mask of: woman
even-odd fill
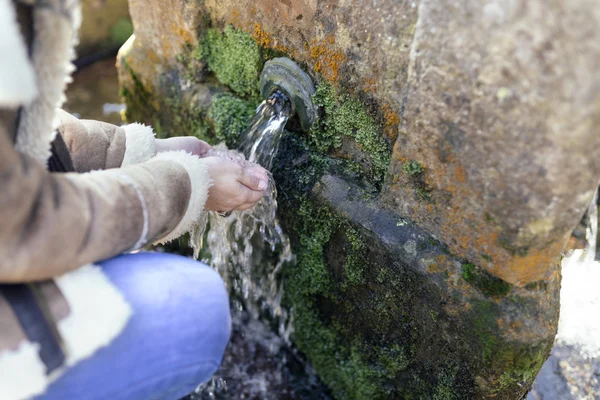
[[[79,21],[78,2],[68,0],[20,1],[0,0],[0,215],[0,399],[174,399],[182,397],[211,376],[219,364],[230,334],[228,297],[219,276],[206,266],[175,255],[143,253],[124,254],[148,244],[168,242],[189,231],[205,210],[227,211],[252,207],[260,198],[267,183],[267,173],[259,167],[244,170],[233,162],[205,156],[210,146],[194,138],[155,139],[151,128],[136,123],[120,127],[93,121],[80,121],[59,109],[64,99],[64,89],[72,69],[71,61]]]

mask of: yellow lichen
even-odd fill
[[[321,73],[328,81],[334,82],[338,81],[340,68],[343,63],[347,62],[347,58],[341,51],[332,49],[331,46],[335,44],[335,37],[330,35],[321,40],[313,39],[308,43],[305,46],[313,63],[315,72]]]

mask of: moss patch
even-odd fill
[[[422,164],[415,160],[408,160],[403,162],[402,169],[407,176],[410,182],[414,188],[417,195],[421,200],[431,202],[429,201],[433,201],[431,193],[432,190],[427,183],[425,177],[425,168]]]
[[[356,399],[374,399],[383,397],[384,385],[381,380],[387,375],[394,376],[398,371],[406,368],[406,359],[400,347],[387,348],[382,347],[366,350],[362,341],[345,331],[341,322],[333,320],[328,324],[321,319],[318,310],[318,298],[329,297],[327,301],[336,301],[336,287],[348,289],[362,281],[364,264],[362,243],[357,231],[330,209],[324,206],[315,207],[309,200],[302,203],[298,212],[299,248],[297,253],[299,258],[297,265],[288,271],[289,275],[286,279],[286,294],[290,303],[294,305],[295,331],[293,337],[295,343],[309,358],[323,380],[331,387],[337,398]],[[349,253],[344,262],[344,273],[337,279],[331,275],[324,256],[325,248],[335,232],[339,229],[343,230],[350,243]],[[373,367],[367,354],[372,351],[377,352],[380,360],[380,368]]]
[[[391,158],[391,149],[382,133],[382,128],[367,113],[363,104],[356,99],[345,93],[339,91],[331,84],[324,82],[317,87],[313,102],[323,110],[323,115],[311,129],[309,133],[309,141],[318,151],[326,153],[341,147],[345,139],[350,139],[356,143],[359,149],[368,160],[363,167],[367,176],[377,182],[381,182],[388,168]]]
[[[462,275],[465,280],[475,287],[485,295],[490,297],[497,296],[506,296],[511,291],[512,287],[510,284],[492,275],[471,263],[462,264]]]
[[[151,90],[147,89],[132,68],[128,64],[124,57],[120,62],[125,76],[121,84],[119,95],[126,106],[122,116],[127,122],[142,122],[151,123],[156,121],[147,117],[153,113],[149,110],[154,110],[153,103],[157,102]],[[155,131],[157,127],[153,125]]]
[[[420,163],[414,160],[411,160],[403,164],[403,169],[407,174],[412,175],[418,175],[423,173],[424,172],[424,168],[422,167]]]
[[[242,134],[247,129],[256,109],[256,103],[252,101],[247,101],[226,93],[215,95],[208,110],[208,119],[212,122],[215,136],[218,141],[224,141],[229,148],[237,148]]]
[[[441,307],[436,286],[383,250],[379,241],[369,231],[351,223],[326,202],[312,195],[314,186],[325,172],[344,177],[346,167],[340,159],[323,155],[306,136],[288,135],[283,138],[273,172],[280,194],[279,201],[283,227],[290,236],[297,263],[284,269],[285,304],[292,309],[294,324],[293,342],[309,359],[319,375],[338,399],[431,399],[437,393],[439,398],[448,393],[454,393],[456,398],[469,399],[474,387],[469,361],[464,360],[465,349],[453,348],[450,353],[444,337],[437,334],[439,324],[448,324],[448,317]],[[459,374],[450,360],[464,369]],[[423,338],[427,338],[427,345],[423,346]],[[353,193],[359,198],[363,193]],[[431,353],[437,354],[431,361]]]
[[[207,110],[198,107],[194,104],[189,104],[183,100],[183,95],[179,89],[174,85],[164,84],[163,87],[169,88],[170,92],[164,100],[164,104],[168,107],[168,126],[171,130],[166,133],[170,136],[193,136],[211,143],[215,142],[214,137],[207,122],[206,117]]]
[[[236,93],[243,96],[258,98],[259,94],[259,78],[263,63],[260,48],[250,35],[229,25],[222,32],[216,29],[208,29],[203,40],[197,50],[195,56],[205,61],[210,71],[214,73],[217,79],[222,83],[228,86]]]
[[[504,399],[522,398],[531,386],[549,354],[553,343],[552,339],[536,344],[511,342],[503,339],[500,335],[496,319],[501,313],[498,304],[492,301],[482,300],[472,300],[472,323],[479,342],[475,344],[480,352],[480,356],[485,366],[479,374],[494,377],[493,379],[486,379],[484,385],[480,390],[493,394],[494,397]]]

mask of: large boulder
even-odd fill
[[[294,316],[293,340],[337,398],[518,399],[525,395],[550,351],[558,322],[561,252],[569,235],[589,205],[600,176],[598,124],[600,120],[600,39],[597,0],[420,1],[299,0],[219,0],[129,0],[135,34],[121,50],[118,63],[127,119],[151,123],[160,135],[189,134],[234,145],[260,99],[258,81],[265,60],[286,55],[304,67],[318,85],[313,101],[320,107],[320,119],[308,133],[291,133],[284,138],[273,169],[280,194],[280,215],[298,261],[284,270],[286,301]]]

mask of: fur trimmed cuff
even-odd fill
[[[156,155],[155,142],[155,135],[151,127],[137,123],[134,123],[123,126],[126,134],[126,146],[122,166],[133,164],[137,164],[148,160]]]
[[[155,242],[160,244],[169,242],[190,231],[199,220],[201,216],[208,197],[208,191],[212,183],[206,167],[202,161],[198,156],[182,151],[167,151],[158,154],[154,159],[172,161],[182,166],[187,172],[191,182],[191,193],[190,198],[186,212],[182,219],[174,230],[165,237]]]

